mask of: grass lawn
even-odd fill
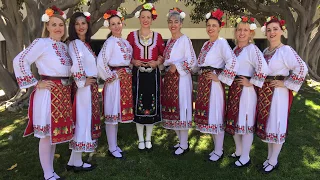
[[[208,154],[213,150],[213,144],[210,135],[202,134],[194,130],[190,130],[189,135],[190,146],[191,151],[181,157],[174,157],[171,150],[168,149],[175,144],[177,139],[174,131],[166,130],[159,125],[156,126],[153,133],[153,142],[154,150],[151,152],[139,152],[137,148],[137,136],[135,128],[135,124],[120,124],[119,128],[118,141],[119,146],[125,151],[126,160],[117,160],[112,158],[107,155],[107,142],[105,132],[99,140],[99,146],[91,161],[99,165],[93,172],[79,173],[67,172],[64,168],[67,163],[70,153],[67,143],[59,145],[57,145],[56,156],[54,164],[56,172],[60,175],[72,180],[76,180],[121,179],[181,179],[185,180],[194,179],[268,179],[272,180],[289,179],[309,180],[320,179],[320,87],[310,87],[305,85],[295,97],[289,122],[289,133],[279,158],[280,165],[279,169],[268,175],[261,174],[258,170],[258,166],[264,161],[267,155],[267,145],[255,136],[251,152],[252,163],[249,167],[238,169],[232,167],[234,160],[228,157],[234,150],[234,144],[232,136],[226,134],[224,146],[225,157],[221,162],[217,163],[207,162]],[[26,138],[21,137],[26,126],[27,110],[15,113],[11,113],[0,109],[0,179],[6,180],[11,179],[27,180],[42,179],[42,172],[38,156],[38,139],[31,136]],[[16,164],[17,166],[11,170],[7,169]],[[85,154],[84,160],[88,159],[88,154]]]

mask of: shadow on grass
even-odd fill
[[[106,154],[108,150],[106,136],[104,132],[99,140],[99,146],[93,158],[92,162],[98,164],[98,168],[91,172],[81,173],[66,172],[64,168],[68,161],[70,153],[67,142],[57,146],[56,154],[60,154],[60,158],[55,158],[55,171],[59,174],[73,180],[97,179],[214,179],[295,179],[317,179],[320,169],[320,97],[320,93],[312,88],[305,86],[295,97],[291,111],[289,123],[289,133],[279,158],[280,165],[280,169],[268,175],[261,174],[257,167],[264,161],[267,156],[267,144],[262,142],[259,138],[255,137],[251,152],[252,165],[246,168],[242,168],[238,169],[231,167],[235,160],[228,157],[234,150],[234,144],[232,136],[226,134],[224,144],[225,157],[218,163],[213,163],[208,161],[208,154],[213,150],[213,143],[210,135],[203,134],[193,129],[189,131],[190,152],[181,157],[174,157],[170,148],[177,143],[177,138],[174,131],[163,129],[160,124],[156,125],[153,134],[153,151],[149,152],[142,152],[138,151],[137,146],[138,139],[136,133],[135,124],[119,124],[118,144],[125,152],[126,160],[119,160],[111,158]],[[38,139],[33,137],[21,138],[26,124],[26,110],[17,113],[0,112],[0,164],[1,179],[42,179],[42,173],[38,156]],[[6,170],[17,163],[17,167],[12,170]],[[87,152],[82,159],[86,160],[89,157]]]

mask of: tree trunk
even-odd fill
[[[8,70],[4,68],[3,64],[1,62],[0,67],[0,75],[1,79],[0,84],[0,88],[4,90],[5,94],[7,100],[15,96],[15,95],[19,89],[15,80],[12,75],[8,72]]]

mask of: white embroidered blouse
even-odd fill
[[[97,70],[96,61],[96,57],[90,46],[84,42],[78,39],[77,39],[70,42],[68,52],[69,50],[70,57],[72,58],[73,64],[71,69],[72,75],[79,89],[85,86],[86,78],[89,77],[97,77],[98,72]]]
[[[264,58],[262,53],[257,46],[253,44],[250,44],[242,48],[235,47],[234,50],[236,57],[237,55],[237,59],[239,66],[239,68],[237,72],[237,75],[251,77],[250,82],[251,83],[261,88],[268,73],[268,66]]]
[[[21,52],[14,58],[13,63],[16,78],[20,88],[28,88],[37,84],[38,80],[34,76],[31,71],[31,64],[35,62],[38,69],[39,74],[42,75],[56,77],[69,77],[71,74],[70,70],[72,65],[72,61],[68,53],[68,49],[66,44],[62,42],[57,42],[49,38],[38,38],[33,41],[26,49]]]
[[[269,56],[267,54],[267,49],[264,50],[264,55],[266,60],[268,64],[269,72],[269,76],[287,76],[287,77],[284,82],[284,84],[287,88],[292,90],[298,92],[303,82],[308,71],[307,67],[305,63],[296,52],[293,48],[287,45],[284,45],[278,48],[277,48],[273,55]],[[292,71],[291,73],[289,72]]]
[[[209,41],[205,42],[200,52],[198,59],[198,66],[200,67],[204,67],[209,66],[214,68],[223,69],[223,71],[218,75],[219,80],[226,84],[230,86],[232,83],[237,73],[238,69],[238,65],[236,57],[234,53],[230,47],[227,41],[223,38],[218,38],[216,41],[212,42]]]
[[[128,66],[129,66],[132,58],[132,48],[128,41],[122,38],[119,38],[112,36],[106,40],[98,56],[97,61],[98,75],[104,80],[108,82],[111,82],[117,78],[117,76],[116,72],[113,72],[111,67]]]
[[[165,61],[164,62],[164,66],[169,66],[173,63],[175,65],[180,76],[184,76],[188,74],[193,70],[195,69],[196,65],[196,57],[191,40],[185,35],[182,35],[181,37],[175,40],[169,39],[165,48],[164,53],[164,57]]]

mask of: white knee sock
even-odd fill
[[[221,132],[215,135],[215,147],[214,152],[209,159],[212,161],[216,161],[219,160],[223,153],[223,147],[224,135],[224,131]]]
[[[251,147],[253,140],[253,135],[252,133],[248,133],[243,135],[242,136],[242,153],[239,159],[239,160],[242,164],[246,164],[250,159],[249,153],[250,154]],[[237,162],[236,161],[236,165],[240,166],[241,164]]]
[[[74,166],[74,155],[73,150],[70,155],[69,161],[68,161],[67,165],[72,166]]]
[[[118,123],[117,125],[114,126],[116,126],[115,131],[116,131],[115,134],[115,139],[117,151],[119,151],[121,154],[122,150],[119,146],[118,147],[117,140],[118,127]]]
[[[116,138],[115,140],[116,132],[116,126],[112,124],[106,124],[106,130],[108,145],[109,146],[109,150],[112,154],[113,155],[116,157],[122,157],[121,153],[117,151],[116,144]]]
[[[41,138],[39,142],[39,155],[40,161],[44,174],[44,178],[47,179],[53,176],[53,171],[51,159],[52,159],[51,150],[52,146],[51,148],[50,138],[52,137],[47,137],[45,138]],[[57,178],[50,178],[54,180]]]
[[[180,147],[182,148],[178,148],[175,152],[176,155],[177,153],[177,155],[182,153],[184,152],[183,148],[184,149],[186,150],[188,147],[188,131],[190,130],[180,130],[180,139],[181,137],[180,143]]]
[[[178,148],[180,145],[181,139],[180,130],[175,130],[176,133],[178,137],[179,141],[174,147],[174,148]]]
[[[211,136],[212,138],[213,144],[215,147],[215,135],[213,134]],[[211,156],[212,156],[215,151],[214,148],[213,151],[208,155]]]
[[[51,145],[51,157],[52,167],[51,165],[52,171],[55,173],[53,173],[55,178],[57,178],[57,179],[61,177],[54,171],[54,164],[53,166],[54,162],[54,158],[56,147],[56,145]]]
[[[145,149],[144,136],[144,126],[145,125],[136,123],[136,127],[139,141],[138,148],[141,149]]]
[[[151,138],[154,125],[153,124],[149,124],[147,125],[146,126],[146,145],[145,143],[146,147],[146,148],[150,149],[152,147]]]
[[[273,166],[277,165],[278,161],[278,157],[282,148],[282,145],[284,144],[272,144],[272,154],[269,160],[269,164],[273,165]],[[265,165],[265,171],[270,171],[274,168],[272,166],[268,166],[267,168]]]
[[[235,153],[237,156],[241,156],[242,152],[242,135],[238,134],[234,134],[233,138],[235,142],[236,149]]]
[[[273,147],[272,143],[268,143],[268,153],[267,160],[264,161],[263,166],[265,167],[268,163],[268,162],[272,155],[273,151]]]

